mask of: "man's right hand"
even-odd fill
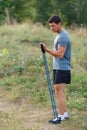
[[[43,43],[41,43],[41,48],[44,53],[46,50],[46,45]]]

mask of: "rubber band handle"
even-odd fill
[[[41,47],[41,50],[44,54],[45,52],[45,51],[43,47],[43,45],[44,44],[40,43]]]

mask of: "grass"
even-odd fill
[[[0,80],[0,91],[1,89],[0,98],[4,98],[15,105],[16,104],[20,104],[22,105],[20,108],[22,112],[25,109],[27,112],[26,104],[33,104],[34,106],[41,107],[38,109],[42,109],[51,107],[50,102],[45,73],[42,56],[39,43],[41,42],[45,42],[49,48],[53,47],[52,43],[54,39],[55,35],[50,30],[45,27],[41,25],[25,24],[21,24],[23,25],[5,26],[7,25],[0,26]],[[71,124],[72,128],[78,128],[78,124],[80,124],[81,122],[80,128],[81,126],[83,130],[87,129],[86,121],[86,117],[84,113],[85,112],[86,114],[87,108],[87,62],[86,64],[87,58],[87,50],[86,52],[87,42],[86,44],[87,39],[85,35],[87,33],[85,29],[78,29],[77,27],[77,30],[73,30],[69,29],[68,30],[71,36],[72,42],[72,84],[68,85],[66,93],[67,98],[67,102],[70,112],[71,110],[74,112],[81,113],[81,116],[80,114],[75,116],[74,118],[71,114],[71,121],[68,123]],[[20,124],[21,120],[20,120],[14,115],[19,114],[15,111],[11,112],[13,113],[0,111],[0,115],[1,119],[0,124],[1,130],[17,130],[24,129],[25,128],[21,128]],[[46,54],[50,72],[51,80],[52,78],[52,57],[48,54]],[[69,128],[69,126],[67,122],[62,125]],[[26,99],[25,106],[22,103],[23,99]],[[33,128],[28,128],[34,130],[35,128],[31,127]],[[74,123],[78,120],[77,124]],[[84,122],[81,121],[83,120]]]

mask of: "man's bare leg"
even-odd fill
[[[60,115],[63,115],[65,111],[66,113],[67,111],[66,99],[65,92],[66,84],[62,83],[60,84],[58,84],[54,85],[56,97],[57,97],[58,104],[58,108]]]

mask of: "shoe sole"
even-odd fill
[[[61,120],[53,121],[54,120],[49,120],[48,123],[52,124],[56,124],[54,125],[59,124],[61,123]]]
[[[66,117],[63,119],[68,120],[69,120],[69,117]]]

